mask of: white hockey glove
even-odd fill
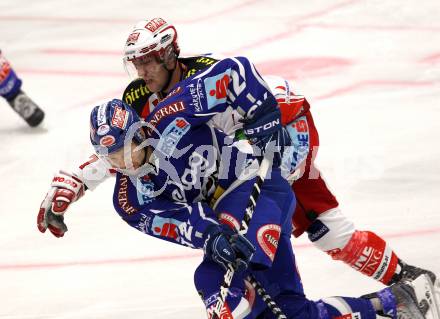
[[[63,216],[70,204],[78,200],[84,193],[84,183],[77,177],[60,170],[54,177],[51,184],[51,187],[41,205],[40,208],[37,219],[37,224],[39,231],[44,233],[48,228],[52,234],[57,237],[63,237],[65,232],[67,231],[67,226],[65,225]]]

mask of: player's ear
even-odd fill
[[[165,49],[164,58],[164,62],[168,70],[174,70],[176,66],[177,62],[177,57],[175,53],[174,49],[172,45],[170,45]]]

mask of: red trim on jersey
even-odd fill
[[[148,99],[144,106],[141,113],[141,117],[142,119],[146,119],[147,117],[150,113],[150,108],[149,101]]]

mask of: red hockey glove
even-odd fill
[[[62,237],[67,230],[67,226],[65,225],[63,216],[70,204],[79,199],[84,193],[84,183],[77,177],[62,171],[61,171],[54,176],[51,185],[51,187],[45,198],[40,206],[40,208],[37,219],[37,224],[39,231],[44,233],[48,228],[55,237]]]

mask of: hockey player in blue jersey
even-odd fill
[[[358,271],[387,285],[398,281],[414,279],[422,273],[427,273],[435,280],[435,275],[429,271],[405,263],[388,242],[373,232],[359,229],[338,209],[338,202],[322,178],[314,163],[319,140],[307,100],[302,96],[294,94],[293,89],[286,80],[279,78],[270,81],[266,76],[272,92],[276,97],[285,119],[285,123],[299,149],[293,153],[292,170],[289,179],[301,205],[297,205],[293,220],[295,237],[306,231],[314,246],[331,255],[333,259],[342,261]],[[213,57],[204,55],[188,57],[180,57],[177,29],[160,17],[137,22],[124,45],[124,63],[126,67],[135,78],[125,89],[122,99],[134,109],[142,119],[145,119],[158,103],[162,99],[182,80],[206,69],[219,61]],[[84,193],[90,193],[108,177],[106,165],[93,154],[90,159],[78,166],[72,171],[63,171],[55,174],[50,193],[51,197],[46,202],[60,202],[59,198],[69,200],[56,208],[59,214],[65,212],[71,203],[81,198]],[[232,135],[240,126],[238,112],[225,112],[214,117],[211,124]],[[76,180],[77,187],[72,190],[65,190],[70,186],[60,182],[66,178]],[[306,165],[302,175],[295,169],[302,162]],[[56,236],[63,236],[65,229],[52,229]],[[191,87],[192,94],[197,95],[196,87]]]
[[[252,158],[241,156],[237,145],[226,143],[223,135],[205,124],[210,117],[230,107],[242,113],[244,118],[244,130],[250,140],[267,152],[266,143],[274,141],[282,148],[286,139],[281,129],[275,100],[264,82],[246,58],[224,59],[207,70],[180,83],[154,110],[146,119],[146,129],[134,111],[119,101],[114,101],[95,108],[92,112],[91,139],[98,153],[118,172],[114,196],[114,205],[119,214],[132,226],[148,234],[195,248],[204,247],[206,257],[195,273],[195,283],[208,309],[218,292],[220,279],[227,264],[232,263],[239,270],[244,270],[249,263],[251,271],[272,295],[289,318],[322,318],[351,317],[376,318],[380,314],[386,317],[426,318],[417,304],[413,288],[416,283],[394,285],[366,298],[331,298],[315,302],[305,299],[300,280],[295,271],[294,258],[289,242],[291,226],[288,206],[293,204],[293,196],[280,174],[278,155],[274,156],[276,164],[263,190],[245,239],[226,226],[219,226],[218,222],[233,226],[242,219],[251,182],[234,174],[246,168]],[[234,318],[254,318],[258,315],[270,318],[262,302],[257,300],[251,309],[244,295],[243,275],[238,275],[232,285],[225,309]],[[67,201],[53,204],[49,193],[48,200],[42,204],[38,220],[40,231],[64,229],[63,215],[56,214]],[[212,208],[208,205],[218,185],[226,190]],[[79,182],[71,179],[68,183],[66,177],[58,182],[73,186]],[[234,186],[236,178],[242,182]],[[239,156],[246,160],[238,161]]]

